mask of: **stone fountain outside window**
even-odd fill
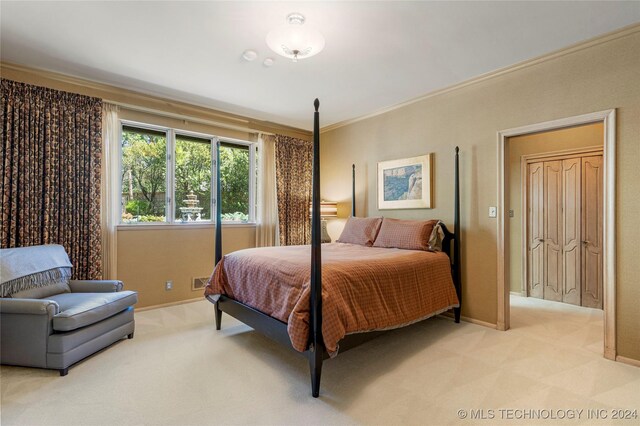
[[[203,209],[203,207],[198,207],[199,203],[197,196],[192,190],[186,197],[187,199],[182,202],[188,206],[186,207],[180,207],[181,215],[183,223],[184,222],[199,221],[203,220],[201,216],[201,212]]]

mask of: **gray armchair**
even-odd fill
[[[69,280],[71,265],[62,246],[49,245],[0,250],[2,297],[0,301],[0,360],[2,364],[36,367],[59,370],[62,376],[67,374],[69,366],[125,337],[132,338],[135,327],[133,306],[137,301],[137,292],[123,291],[123,282],[112,280],[87,281],[83,280]]]

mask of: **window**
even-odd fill
[[[122,224],[155,223],[193,223],[212,222],[215,217],[215,196],[211,189],[215,187],[215,159],[216,142],[220,140],[220,164],[223,222],[238,223],[250,223],[255,221],[256,153],[256,144],[248,142],[134,123],[122,122],[121,169]]]
[[[210,221],[212,217],[211,201],[212,175],[212,140],[176,134],[175,144],[175,220],[185,222],[206,220]]]
[[[125,125],[122,129],[122,161],[121,172],[122,204],[123,208],[122,219],[123,223],[148,222],[164,222],[166,218],[166,201],[167,163],[166,157],[167,147],[167,133],[160,131],[149,129],[130,127]]]
[[[241,146],[228,143],[221,143],[220,154],[222,205],[222,215],[223,221],[246,222],[249,220],[250,201],[250,153],[249,146]]]

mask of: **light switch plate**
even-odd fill
[[[492,206],[490,207],[489,208],[489,217],[492,218],[496,218],[497,216],[497,207]]]

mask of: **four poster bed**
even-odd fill
[[[205,291],[206,298],[214,304],[216,329],[220,330],[223,311],[270,338],[308,357],[311,375],[312,395],[318,397],[323,360],[374,338],[385,330],[406,326],[453,308],[455,323],[460,321],[461,284],[458,147],[455,156],[455,194],[454,233],[450,232],[442,222],[437,223],[442,240],[441,250],[411,249],[407,251],[392,245],[379,245],[377,240],[386,225],[381,218],[355,219],[355,164],[352,170],[352,221],[367,221],[362,229],[370,230],[377,226],[369,245],[339,243],[321,245],[319,137],[319,103],[316,98],[314,105],[312,221],[312,241],[310,246],[268,247],[243,250],[222,257],[221,203],[216,203],[217,224],[216,228],[215,269]],[[215,199],[221,199],[219,167]],[[393,219],[384,219],[393,227]]]

